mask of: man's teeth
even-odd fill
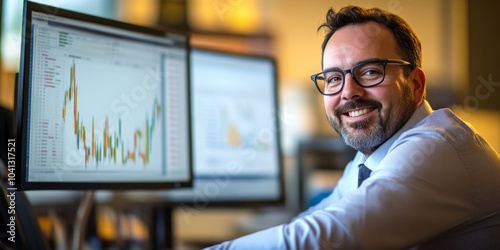
[[[360,116],[369,112],[371,110],[367,108],[365,109],[354,111],[348,112],[349,116],[351,117],[355,117]]]

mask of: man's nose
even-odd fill
[[[341,94],[342,99],[346,100],[357,99],[363,96],[365,92],[365,89],[356,83],[351,73],[347,73],[344,78],[344,85]]]

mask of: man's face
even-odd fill
[[[414,91],[414,83],[410,80],[406,79],[404,75],[404,66],[393,64],[386,64],[385,80],[378,85],[368,88],[361,87],[354,81],[351,74],[346,74],[344,86],[340,93],[332,96],[324,96],[325,111],[330,124],[342,137],[348,145],[368,156],[380,145],[393,135],[396,131],[402,127],[416,108],[420,98]],[[392,33],[388,28],[374,22],[369,22],[363,24],[349,25],[336,31],[326,45],[323,56],[323,70],[335,68],[343,70],[350,69],[361,61],[372,59],[403,59],[397,50],[397,45]]]

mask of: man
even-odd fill
[[[342,9],[337,13],[332,9],[328,11],[325,23],[319,27],[327,30],[323,48],[323,71],[311,77],[324,97],[325,111],[331,125],[342,137],[348,145],[359,151],[347,166],[341,179],[331,195],[287,224],[278,226],[215,246],[221,249],[396,249],[500,249],[500,157],[484,139],[448,109],[433,111],[425,98],[426,79],[421,67],[421,48],[419,40],[407,23],[399,17],[379,9],[366,9],[350,6]]]

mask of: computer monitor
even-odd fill
[[[280,119],[277,94],[277,73],[276,62],[273,57],[241,54],[196,47],[190,50],[191,97],[192,137],[194,178],[192,189],[151,192],[127,192],[127,197],[136,200],[159,200],[178,205],[182,209],[200,209],[208,206],[212,207],[241,206],[248,207],[275,206],[284,205],[284,184],[279,127]]]
[[[166,189],[192,186],[189,84],[189,39],[186,33],[148,28],[60,9],[27,1],[25,6],[17,110],[17,182],[19,190],[63,189],[68,190],[127,189]]]

